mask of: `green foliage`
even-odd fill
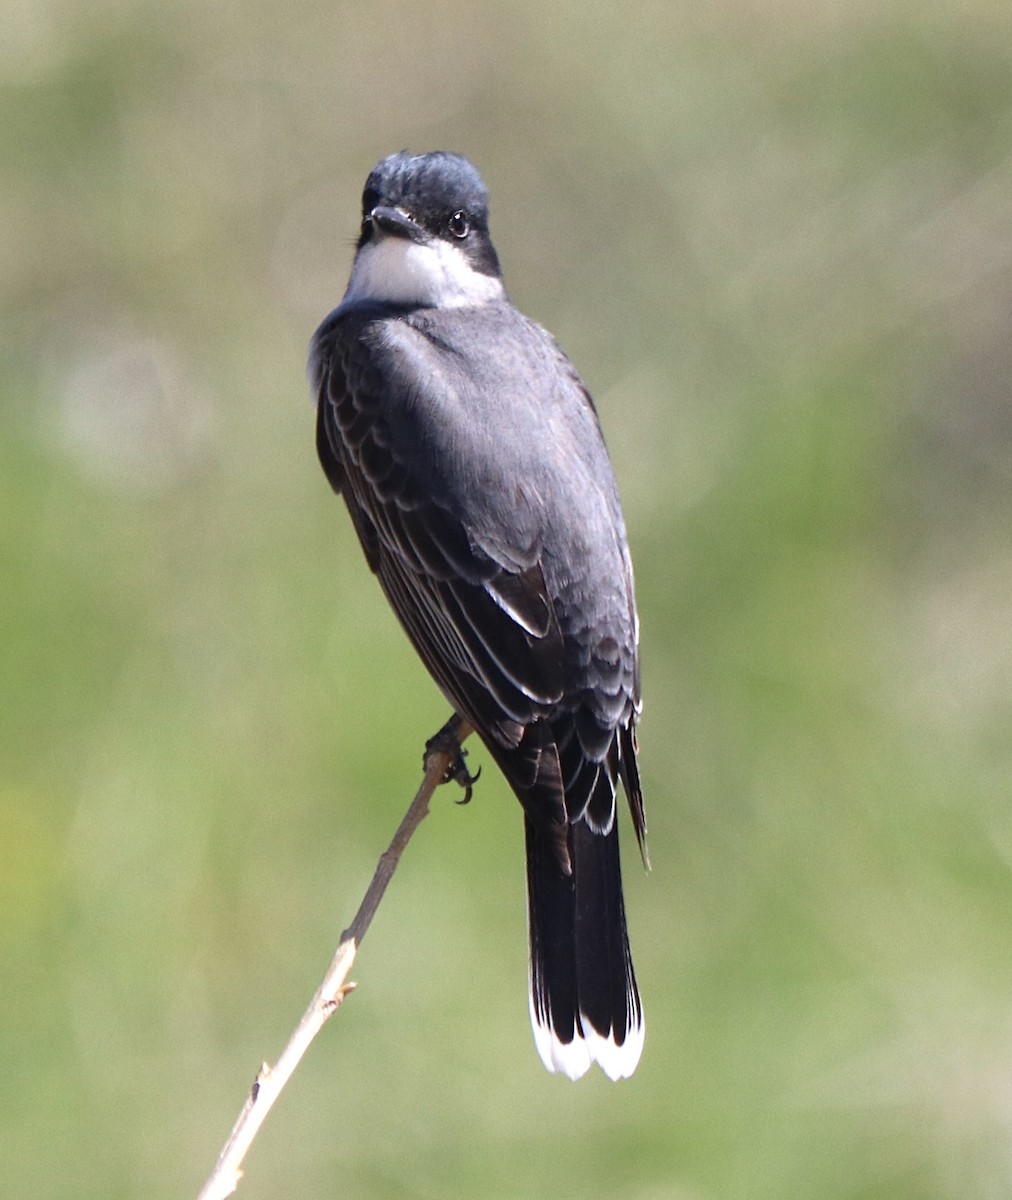
[[[254,1151],[239,1195],[717,1200],[980,1200],[1009,1193],[1012,634],[1010,353],[1012,68],[1007,7],[985,0],[918,6],[499,4],[225,6],[134,3],[12,12],[0,56],[0,322],[6,352],[0,365],[0,680],[0,1061],[0,1175],[16,1200],[195,1195],[262,1057],[273,1057],[298,1017],[418,780],[422,743],[448,715],[387,610],[316,463],[303,371],[307,337],[343,290],[363,177],[377,157],[405,145],[465,151],[487,175],[497,242],[515,300],[559,335],[595,393],[626,502],[642,606],[646,708],[641,739],[654,871],[645,878],[627,853],[628,907],[649,1026],[642,1066],[630,1083],[555,1080],[540,1069],[527,1028],[521,828],[514,802],[478,746],[484,778],[467,810],[441,794],[403,863],[356,966],[361,988],[315,1046]]]

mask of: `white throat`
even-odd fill
[[[341,307],[352,307],[367,303],[387,303],[436,307],[460,307],[478,305],[501,299],[505,295],[502,280],[475,270],[462,250],[453,244],[438,239],[422,244],[397,236],[382,236],[362,246],[356,257]]]

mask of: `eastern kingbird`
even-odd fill
[[[644,861],[646,829],[634,734],[640,706],[637,611],[623,516],[594,405],[576,370],[547,331],[518,312],[507,296],[489,231],[487,189],[473,164],[455,153],[401,154],[380,160],[366,181],[356,256],[344,298],[312,337],[308,374],[318,401],[317,448],[327,479],[344,500],[369,564],[413,645],[458,717],[476,730],[521,803],[525,819],[530,953],[530,1010],[536,1046],[546,1067],[578,1079],[595,1060],[613,1080],[633,1074],[641,1053],[645,1023],[628,943],[621,884],[616,789],[622,779]]]

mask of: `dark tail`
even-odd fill
[[[644,1020],[628,942],[622,893],[617,818],[606,833],[594,833],[583,819],[568,827],[568,845],[572,874],[564,874],[555,845],[555,833],[525,815],[530,949],[530,1011],[537,1049],[547,1068],[577,1079],[596,1061],[612,1080],[630,1076],[638,1063],[644,1039]]]

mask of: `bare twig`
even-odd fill
[[[430,798],[455,762],[455,750],[472,731],[471,727],[455,715],[428,745],[423,780],[389,846],[381,858],[365,896],[350,926],[342,935],[337,951],[314,997],[274,1067],[262,1064],[236,1123],[198,1200],[223,1200],[234,1193],[242,1176],[242,1163],[264,1120],[320,1029],[356,985],[346,981],[358,949],[412,834],[427,814]]]

